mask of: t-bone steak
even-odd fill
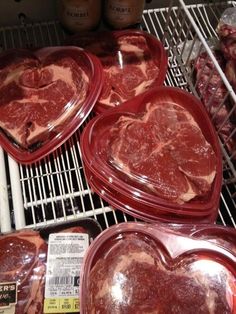
[[[208,314],[232,314],[232,296],[227,295],[234,278],[230,272],[217,262],[205,260],[191,260],[191,258],[181,260],[175,265],[171,264],[169,268],[165,266],[166,258],[161,259],[150,239],[143,240],[140,236],[129,235],[115,245],[103,256],[97,260],[90,273],[88,279],[88,289],[86,299],[86,309],[85,313],[92,314],[98,313],[107,314]],[[170,259],[168,255],[167,262]],[[211,272],[211,265],[213,272]]]
[[[161,104],[147,103],[145,114],[141,116],[121,116],[110,131],[108,159],[115,168],[142,188],[154,193],[160,197],[180,204],[189,201],[197,196],[204,196],[210,191],[212,183],[216,174],[216,156],[212,147],[205,139],[200,128],[190,113],[181,106],[171,102],[166,102]]]
[[[17,144],[26,149],[30,148],[46,141],[60,132],[65,124],[78,110],[86,97],[88,89],[88,76],[80,66],[77,60],[76,52],[68,47],[67,49],[53,51],[50,53],[46,53],[47,49],[38,50],[34,54],[26,50],[10,51],[0,56],[0,128]]]

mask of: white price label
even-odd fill
[[[81,265],[83,260],[84,254],[89,245],[89,239],[88,234],[82,233],[59,233],[55,234],[51,234],[49,237],[49,242],[47,264],[46,279],[45,298],[71,298],[73,297],[78,298],[79,293],[80,277],[80,273]]]

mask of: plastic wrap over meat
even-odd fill
[[[226,59],[236,59],[236,8],[234,7],[226,9],[222,15],[218,25],[217,30],[220,40],[221,49]]]
[[[16,296],[17,300],[15,311],[16,314],[42,314],[43,312],[46,268],[48,247],[47,240],[50,233],[60,232],[67,233],[88,233],[90,237],[95,237],[100,232],[100,228],[92,220],[87,222],[78,223],[76,222],[71,222],[71,224],[60,224],[53,228],[51,227],[46,228],[39,231],[25,230],[0,236],[0,284],[9,283],[16,283],[17,287],[17,292]],[[86,229],[85,226],[93,227],[93,231]],[[2,311],[0,299],[0,313]]]
[[[209,113],[213,118],[213,122],[220,135],[227,143],[228,148],[231,153],[235,148],[236,143],[236,139],[232,138],[228,141],[227,139],[235,127],[234,121],[229,115],[232,105],[227,95],[227,89],[224,84],[222,80],[220,75],[216,69],[212,61],[206,52],[202,52],[195,61],[194,65],[196,77],[196,88],[201,98]],[[229,66],[230,65],[226,66],[226,62],[221,52],[217,50],[213,52],[216,59],[221,67],[223,71],[228,68],[226,75],[233,68]]]
[[[234,254],[228,252],[222,246],[218,246],[206,241],[194,239],[171,231],[162,226],[155,226],[138,223],[126,223],[106,230],[91,246],[86,258],[82,272],[81,307],[81,314],[92,314],[99,313],[108,314],[112,313],[143,314],[177,314],[231,314],[235,313],[236,282],[235,271],[235,265],[236,259]]]
[[[40,236],[38,232],[30,231],[24,231],[17,233],[4,236],[0,238],[0,283],[11,282],[16,282],[18,290],[17,297],[18,301],[16,305],[16,313],[42,313],[43,306],[44,284],[44,276],[46,268],[47,244]]]

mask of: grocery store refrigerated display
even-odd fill
[[[149,8],[143,11],[142,29],[155,36],[162,41],[168,54],[168,70],[165,85],[178,87],[192,93],[201,99],[208,108],[216,96],[208,87],[214,74],[218,76],[218,85],[225,91],[222,98],[214,108],[214,112],[210,112],[211,119],[219,136],[223,159],[223,181],[218,219],[218,223],[228,226],[236,227],[236,150],[232,144],[235,137],[235,129],[231,128],[228,132],[224,133],[225,127],[233,118],[235,108],[236,96],[232,87],[225,75],[214,52],[215,48],[212,43],[212,37],[217,38],[216,28],[223,12],[226,8],[236,6],[236,2],[232,1],[207,2],[202,4],[186,4],[183,0],[171,2],[169,7]],[[0,169],[1,183],[0,204],[1,232],[8,232],[12,226],[17,229],[21,229],[25,227],[37,227],[81,217],[91,217],[97,219],[104,229],[119,222],[133,221],[134,218],[110,206],[95,193],[91,189],[86,181],[81,154],[79,139],[83,126],[53,153],[32,165],[27,166],[18,164],[0,148]],[[0,27],[0,46],[2,51],[10,48],[50,46],[61,45],[67,36],[57,19],[44,21],[33,21],[21,13],[20,18],[22,22],[18,25]],[[225,104],[226,99],[230,98],[231,108],[219,123],[217,119],[218,114]],[[197,67],[199,59],[203,56],[205,57],[201,67],[207,66],[211,70],[208,74],[208,79],[203,81],[201,74],[202,69]],[[211,93],[209,98],[203,98],[206,91]],[[200,87],[199,81],[204,82]],[[197,69],[201,71],[196,75]]]

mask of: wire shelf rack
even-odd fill
[[[90,189],[86,181],[84,173],[79,142],[80,129],[63,145],[53,153],[34,165],[28,166],[19,165],[15,161],[0,150],[0,174],[1,178],[0,209],[0,217],[5,217],[1,225],[1,231],[9,231],[12,224],[17,230],[26,227],[36,227],[60,221],[81,217],[92,217],[98,220],[103,228],[121,222],[135,220],[130,216],[112,208],[94,193]],[[220,15],[227,6],[233,6],[234,2],[227,2],[212,5],[208,4],[187,6],[180,0],[177,7],[153,9],[145,10],[143,15],[142,28],[162,40],[169,54],[169,67],[165,83],[166,85],[177,86],[193,93],[198,96],[194,83],[182,58],[178,47],[183,47],[185,41],[190,39],[202,41],[210,36],[216,35],[214,30]],[[24,23],[19,26],[0,28],[0,49],[5,49],[17,47],[35,47],[59,45],[63,43],[66,36],[58,21],[35,23]],[[236,177],[234,165],[230,163],[230,157],[224,150],[224,143],[221,142],[224,159],[224,184],[222,189],[218,222],[225,225],[236,227],[236,207],[235,203],[236,195]],[[193,21],[197,21],[198,34],[197,32]],[[199,40],[199,32],[204,37]],[[190,20],[188,13],[192,16]]]

